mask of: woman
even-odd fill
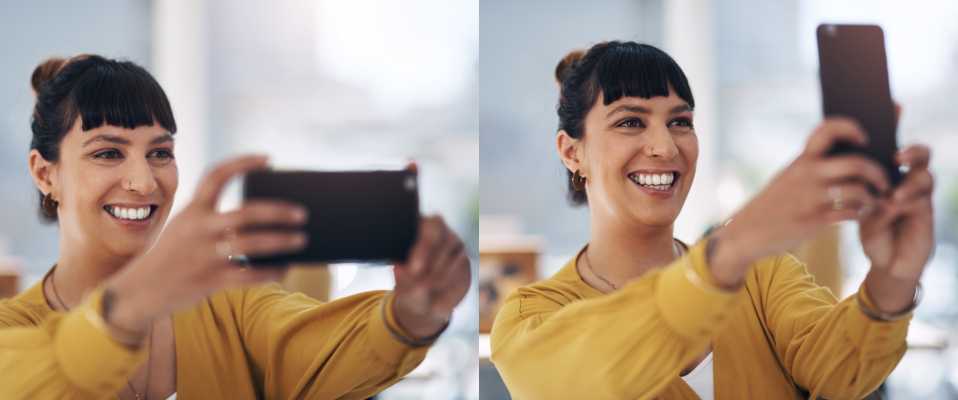
[[[214,204],[225,182],[233,175],[264,168],[266,157],[242,157],[218,165],[205,178],[192,202],[166,225],[177,186],[177,170],[173,138],[176,128],[168,100],[157,82],[140,66],[87,54],[69,59],[50,59],[36,69],[31,80],[37,95],[29,165],[48,218],[59,223],[61,235],[59,260],[42,281],[11,300],[0,302],[0,398],[7,399],[179,399],[364,399],[384,389],[413,369],[448,323],[453,307],[462,299],[469,285],[469,263],[460,239],[437,217],[423,219],[408,263],[395,265],[396,287],[392,293],[368,292],[324,304],[299,294],[289,295],[275,285],[255,285],[282,277],[282,271],[239,269],[227,259],[232,255],[266,255],[299,250],[308,242],[303,233],[256,233],[243,228],[255,224],[303,224],[308,217],[300,206],[275,202],[246,202],[238,211],[218,213]]]
[[[561,89],[557,151],[570,173],[571,201],[590,206],[590,242],[552,278],[519,289],[506,300],[492,331],[492,358],[515,399],[815,399],[861,399],[879,386],[905,352],[905,335],[919,278],[933,245],[931,198],[932,178],[928,171],[929,149],[918,145],[899,152],[896,160],[910,168],[900,186],[891,188],[879,165],[856,155],[825,157],[826,151],[838,140],[863,145],[867,138],[855,121],[829,117],[812,133],[805,151],[726,225],[691,247],[672,238],[673,226],[695,177],[698,145],[693,123],[694,102],[684,73],[667,54],[649,45],[609,42],[567,55],[555,70]],[[834,222],[859,220],[863,247],[873,266],[857,294],[839,302],[828,289],[817,286],[799,261],[785,252]],[[887,194],[874,197],[869,190]]]

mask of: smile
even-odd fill
[[[151,226],[153,217],[157,209],[157,205],[130,205],[125,204],[121,205],[109,205],[102,207],[112,218],[116,222],[120,225],[128,228],[139,229],[145,228]]]
[[[678,176],[678,173],[673,171],[659,174],[644,174],[634,173],[629,175],[630,179],[637,184],[646,188],[662,191],[666,191],[672,188],[673,185]]]

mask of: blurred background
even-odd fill
[[[477,112],[478,0],[405,0],[401,2],[382,0],[93,0],[80,2],[67,0],[0,1],[0,94],[0,252],[0,299],[36,283],[58,259],[58,227],[39,224],[36,188],[27,170],[31,114],[35,98],[28,82],[35,66],[48,57],[94,53],[135,62],[150,71],[169,95],[179,130],[175,136],[180,182],[173,213],[189,202],[203,172],[218,161],[242,153],[267,153],[276,168],[320,170],[400,169],[413,158],[419,163],[421,207],[426,214],[439,214],[465,240],[473,258],[477,253],[479,145]],[[478,399],[476,290],[472,289],[455,312],[451,325],[415,372],[375,398],[380,399]],[[333,299],[368,290],[393,288],[392,267],[348,264],[293,271],[284,285],[322,299]],[[221,199],[224,209],[237,206],[240,186],[234,184]]]
[[[478,109],[482,144],[479,204],[480,330],[487,333],[499,302],[518,286],[552,275],[587,243],[589,236],[588,209],[567,206],[565,169],[555,152],[557,85],[554,79],[554,67],[567,52],[609,40],[631,40],[656,45],[672,55],[687,74],[697,105],[695,121],[701,149],[696,180],[675,229],[676,238],[694,244],[709,227],[728,218],[801,152],[809,134],[822,118],[815,28],[822,23],[876,23],[884,29],[892,95],[904,107],[899,126],[899,144],[923,143],[933,149],[931,169],[936,177],[935,206],[937,247],[922,279],[926,294],[909,329],[909,350],[882,389],[888,399],[958,399],[958,352],[953,345],[958,337],[958,112],[953,105],[958,103],[958,3],[952,1],[828,0],[531,0],[524,1],[480,0],[480,17]],[[869,267],[858,240],[856,223],[845,223],[795,251],[819,282],[843,299],[858,289]],[[480,335],[482,399],[508,399],[508,395],[488,357],[488,335]]]

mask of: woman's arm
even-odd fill
[[[807,273],[805,265],[789,254],[783,254],[776,258],[773,267],[758,269],[754,275],[761,290],[750,295],[765,298],[752,301],[763,306],[759,312],[781,364],[799,386],[811,392],[811,398],[822,397],[830,399],[860,399],[875,390],[893,370],[906,350],[905,338],[910,315],[894,321],[875,321],[866,316],[859,307],[853,295],[839,302],[828,289],[815,284],[812,276]],[[868,299],[867,293],[861,293],[864,299]]]
[[[145,345],[132,349],[116,341],[97,324],[103,289],[100,287],[92,292],[79,307],[68,314],[58,314],[40,323],[37,314],[29,307],[16,301],[7,301],[0,303],[0,399],[100,399],[114,395],[130,374],[146,359],[148,352]]]
[[[705,282],[701,277],[706,271],[704,242],[691,246],[689,254],[661,270],[656,270],[628,284],[618,292],[596,299],[579,299],[576,290],[560,282],[551,281],[522,288],[509,297],[498,315],[492,331],[492,358],[511,392],[516,399],[654,399],[678,374],[726,325],[726,315],[742,303],[742,292],[725,292]]]
[[[429,346],[412,346],[404,344],[391,335],[387,327],[405,333],[389,315],[393,312],[391,302],[393,296],[386,296],[387,292],[366,292],[327,303],[323,303],[300,294],[287,294],[275,284],[237,292],[231,301],[237,308],[245,346],[257,366],[258,375],[253,378],[262,381],[265,398],[316,398],[365,399],[387,388],[415,368],[424,358]]]

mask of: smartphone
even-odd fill
[[[282,200],[303,205],[308,209],[309,219],[304,229],[310,238],[307,246],[302,252],[265,257],[247,257],[250,265],[256,267],[284,266],[293,263],[313,263],[354,262],[371,263],[406,260],[418,232],[419,208],[417,173],[411,170],[395,171],[337,172],[295,172],[261,171],[247,174],[244,181],[243,200]],[[282,230],[290,227],[273,226],[257,228]]]
[[[817,35],[824,116],[846,116],[857,120],[870,138],[868,145],[861,147],[839,142],[830,150],[828,154],[860,153],[881,164],[894,187],[903,179],[893,158],[897,150],[896,136],[897,124],[894,106],[890,91],[883,32],[878,25],[844,25],[822,24],[817,29]]]

